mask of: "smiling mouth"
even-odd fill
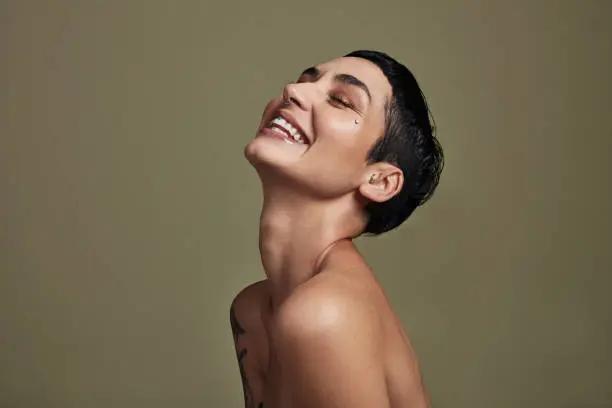
[[[266,128],[270,129],[275,132],[279,133],[281,135],[291,143],[303,144],[304,145],[308,144],[306,139],[297,129],[281,116],[277,116],[269,122]]]

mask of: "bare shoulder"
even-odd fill
[[[263,301],[268,294],[268,280],[261,280],[247,286],[238,292],[233,299],[231,305],[231,310],[239,310],[244,313],[248,313]]]
[[[277,309],[275,319],[275,352],[280,363],[286,390],[291,399],[290,406],[310,407],[333,406],[368,407],[389,407],[384,364],[382,356],[380,321],[375,308],[368,304],[360,285],[353,285],[346,277],[331,273],[326,276],[318,275],[297,288]]]
[[[287,334],[306,335],[312,334],[318,336],[322,334],[333,335],[361,332],[365,335],[372,336],[379,333],[380,318],[379,311],[371,298],[373,288],[353,276],[339,271],[329,270],[316,276],[298,287],[285,301],[279,309],[277,315],[277,322]]]
[[[262,280],[249,285],[243,289],[236,295],[231,303],[230,310],[230,322],[234,333],[235,341],[237,341],[241,334],[248,333],[260,337],[262,330],[262,315],[263,307],[267,298],[269,298],[268,285],[267,280]]]
[[[234,302],[238,301],[241,302],[245,301],[250,298],[251,300],[260,296],[267,291],[268,280],[264,279],[253,283],[248,285],[239,291],[234,298]]]

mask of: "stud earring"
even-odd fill
[[[354,122],[356,125],[360,123],[358,119],[355,119]]]

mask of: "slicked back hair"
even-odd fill
[[[424,96],[413,74],[403,65],[388,55],[378,51],[359,50],[350,53],[345,56],[365,59],[377,65],[386,77],[392,88],[392,97],[386,108],[386,122],[383,136],[376,141],[368,155],[368,163],[385,162],[395,165],[403,171],[404,182],[400,192],[388,201],[380,203],[372,201],[365,206],[369,218],[363,234],[377,235],[395,228],[404,222],[414,211],[419,206],[425,203],[433,194],[438,184],[444,161],[442,148],[435,136],[433,127],[430,121],[430,113]]]

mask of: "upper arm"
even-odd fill
[[[265,293],[264,280],[251,285],[241,291],[233,300],[230,309],[230,321],[243,388],[245,402],[245,406],[254,407],[261,400],[262,388],[261,378],[262,361],[267,358],[264,345],[265,341],[260,325],[261,300]]]
[[[373,407],[382,408],[389,406],[384,371],[381,363],[379,333],[375,314],[361,303],[344,297],[327,293],[314,296],[307,300],[299,301],[287,308],[279,318],[278,339],[278,350],[281,356],[283,375],[294,407],[303,408],[324,408],[328,407],[347,408]]]
[[[266,280],[251,284],[238,293],[231,303],[229,320],[235,345],[238,353],[242,350],[250,349],[251,357],[248,359],[258,364],[267,355],[262,355],[262,344],[265,343],[265,337],[261,325],[261,305],[266,293]]]

